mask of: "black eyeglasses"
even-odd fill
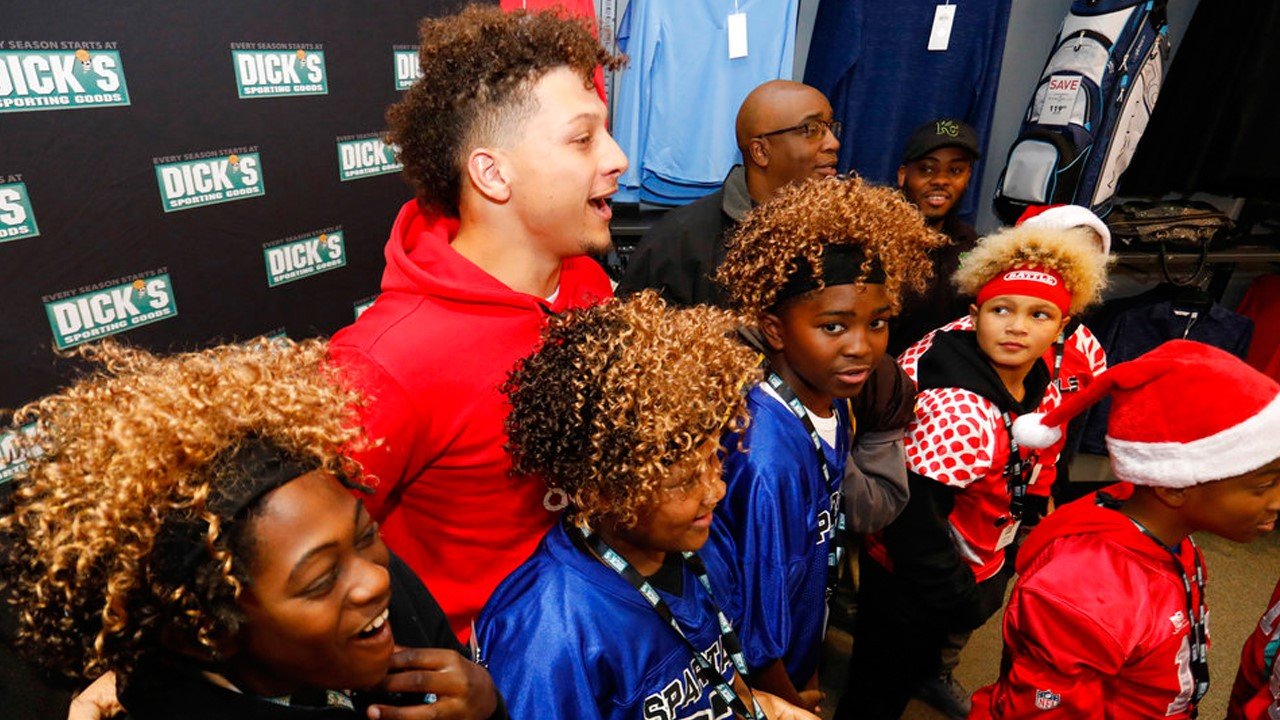
[[[829,129],[835,138],[840,136],[842,125],[840,121],[827,121],[819,119],[813,119],[796,125],[760,134],[755,138],[762,138],[792,132],[799,132],[806,140],[813,140],[819,138]]]

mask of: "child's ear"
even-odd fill
[[[971,320],[976,321],[978,315],[979,309],[978,305],[971,303],[969,306],[969,313]]]
[[[762,334],[766,344],[773,352],[781,352],[784,348],[782,319],[772,312],[765,312],[760,316],[759,325]]]
[[[1063,315],[1060,323],[1059,332],[1060,335],[1071,320],[1071,316],[1067,315]]]
[[[1179,509],[1183,507],[1187,501],[1188,497],[1187,488],[1178,488],[1160,487],[1156,486],[1151,488],[1152,492],[1158,500],[1167,506],[1173,509]]]

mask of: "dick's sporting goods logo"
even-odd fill
[[[25,470],[30,459],[39,455],[37,447],[25,443],[35,436],[36,423],[32,422],[17,428],[6,431],[0,433],[0,484],[7,482]]]
[[[154,158],[155,171],[165,213],[263,195],[265,191],[260,157],[256,146],[229,149]]]
[[[0,175],[0,242],[4,242],[39,236],[39,230],[31,206],[25,183],[21,181],[21,175],[13,175],[6,177]]]
[[[341,182],[372,176],[399,172],[404,167],[396,159],[397,147],[383,143],[381,135],[377,133],[337,137],[337,149]]]
[[[396,90],[407,90],[421,75],[418,57],[419,50],[417,46],[398,45],[393,47],[393,65],[395,86]]]
[[[377,295],[360,300],[358,300],[353,304],[354,318],[358,320],[362,314],[372,306],[377,298]]]
[[[44,306],[58,349],[63,349],[176,316],[177,310],[170,278],[164,268],[157,270],[44,297]]]
[[[263,246],[263,252],[269,288],[347,265],[342,227],[334,227],[321,232],[298,235],[269,243]]]
[[[323,46],[318,44],[242,43],[232,43],[231,48],[239,98],[256,98],[287,95],[323,95],[328,93],[327,76]]]
[[[0,113],[119,106],[128,106],[130,102],[121,59],[115,42],[0,41]]]

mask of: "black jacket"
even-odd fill
[[[961,256],[974,248],[978,235],[972,226],[951,214],[944,219],[941,231],[951,239],[951,244],[929,251],[934,273],[929,289],[924,294],[904,293],[901,310],[890,326],[889,352],[896,356],[921,339],[930,331],[943,326],[967,313],[969,300],[960,296],[950,280],[959,266]]]

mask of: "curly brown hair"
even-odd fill
[[[567,66],[582,76],[585,87],[591,87],[594,70],[598,65],[611,69],[621,67],[623,59],[606,51],[592,33],[585,19],[571,18],[556,11],[506,13],[497,7],[470,6],[460,13],[442,18],[426,18],[420,22],[419,78],[400,100],[387,110],[388,142],[397,146],[405,177],[412,183],[421,202],[446,215],[457,217],[464,162],[471,147],[492,141],[502,130],[536,110],[532,85],[550,70]]]
[[[568,514],[591,525],[604,518],[628,527],[657,501],[659,486],[677,464],[694,469],[688,476],[693,483],[715,458],[705,455],[705,444],[727,432],[746,428],[745,392],[759,377],[759,356],[733,338],[735,320],[730,313],[706,307],[671,309],[652,291],[644,291],[624,301],[613,301],[553,318],[544,333],[541,347],[517,365],[504,387],[513,407],[505,425],[516,472],[541,476],[550,487],[564,490],[571,502]]]
[[[100,368],[62,391],[29,404],[15,413],[17,422],[38,421],[30,449],[37,455],[15,482],[7,516],[0,519],[0,535],[8,541],[0,555],[5,597],[18,611],[19,641],[41,664],[72,677],[92,677],[112,669],[126,678],[140,659],[161,649],[161,639],[216,652],[215,641],[234,635],[243,619],[236,602],[248,578],[248,541],[210,509],[209,502],[223,489],[217,463],[249,436],[268,442],[310,466],[326,468],[341,479],[359,478],[359,467],[343,455],[343,448],[363,442],[355,417],[359,398],[341,385],[327,360],[325,341],[262,340],[165,357],[109,342],[76,351]],[[195,572],[176,578],[162,569],[164,530],[176,521],[192,523],[205,532],[196,538]]]
[[[923,216],[895,189],[872,185],[857,177],[834,178],[812,178],[783,187],[766,202],[753,209],[731,238],[726,256],[714,279],[724,288],[732,304],[749,318],[756,318],[775,307],[779,291],[804,258],[814,270],[815,277],[821,279],[823,246],[830,243],[861,245],[868,263],[878,263],[886,273],[885,291],[897,311],[903,287],[923,291],[933,273],[928,251],[951,242],[946,236],[927,228]]]
[[[1102,291],[1106,285],[1111,256],[1100,251],[1086,228],[1056,228],[1028,225],[1002,229],[981,239],[972,251],[962,257],[960,266],[951,279],[961,292],[972,297],[976,296],[983,286],[998,274],[1015,267],[1034,266],[1047,268],[1061,275],[1072,297],[1069,313],[1074,315],[1100,300]]]

